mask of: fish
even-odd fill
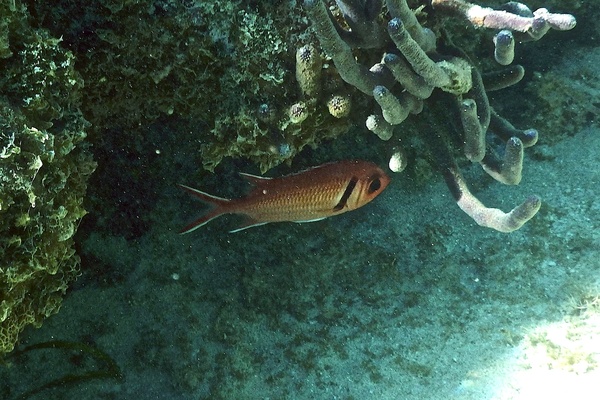
[[[213,219],[226,214],[240,214],[245,218],[241,226],[229,232],[236,232],[249,228],[275,222],[312,222],[360,208],[374,199],[389,185],[390,179],[382,169],[372,162],[357,160],[346,160],[328,163],[293,174],[274,178],[263,177],[245,173],[239,174],[254,186],[245,197],[228,199],[215,196],[183,184],[178,184],[179,187],[211,206],[205,214],[183,228],[179,233],[183,234],[191,232],[203,226]]]

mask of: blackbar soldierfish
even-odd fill
[[[230,232],[235,232],[248,228],[268,223],[285,221],[304,222],[314,221],[356,209],[368,203],[381,193],[390,182],[390,178],[374,163],[363,161],[340,161],[325,164],[294,174],[276,178],[268,178],[242,173],[240,174],[255,186],[245,197],[234,199],[220,198],[181,184],[179,186],[203,201],[213,206],[206,214],[182,229],[180,233],[188,233],[202,226],[211,220],[225,214],[241,214],[247,218],[240,227]]]

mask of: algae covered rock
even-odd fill
[[[337,118],[330,115],[326,102],[328,97],[348,94],[337,90],[342,83],[331,74],[320,74],[322,54],[315,50],[312,58],[318,63],[319,77],[313,80],[314,91],[305,94],[297,79],[296,50],[314,42],[301,7],[295,2],[248,2],[236,0],[145,1],[111,1],[63,2],[37,2],[32,6],[43,25],[55,36],[63,36],[65,45],[77,56],[77,68],[85,82],[85,102],[81,105],[85,116],[93,125],[92,134],[100,138],[112,129],[124,131],[130,137],[143,137],[152,123],[162,118],[179,119],[180,126],[193,127],[192,132],[188,129],[175,130],[171,134],[197,151],[199,164],[212,171],[225,157],[250,159],[264,171],[282,162],[290,160],[306,146],[312,146],[346,132],[352,124],[349,117]],[[301,102],[305,104],[305,118],[300,121],[290,117],[290,108]]]
[[[0,11],[3,16],[2,54],[0,80],[0,355],[12,350],[21,331],[28,325],[40,326],[43,319],[58,311],[63,296],[69,284],[78,274],[79,259],[75,252],[72,238],[80,219],[85,213],[82,204],[88,178],[96,166],[83,141],[89,124],[80,114],[78,92],[82,86],[81,79],[74,69],[74,57],[70,52],[61,47],[60,40],[52,37],[44,30],[30,28],[26,23],[28,16],[26,10],[20,6],[2,5]]]

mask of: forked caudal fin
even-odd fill
[[[228,212],[227,209],[230,200],[212,195],[182,184],[178,184],[178,186],[212,207],[208,212],[196,220],[184,227],[179,233],[183,234],[191,232],[204,225],[211,220]]]

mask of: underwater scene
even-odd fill
[[[290,399],[459,400],[597,399],[600,392],[600,11],[597,1],[555,0],[492,1],[486,0],[140,0],[43,1],[2,0],[0,8],[0,400]]]

